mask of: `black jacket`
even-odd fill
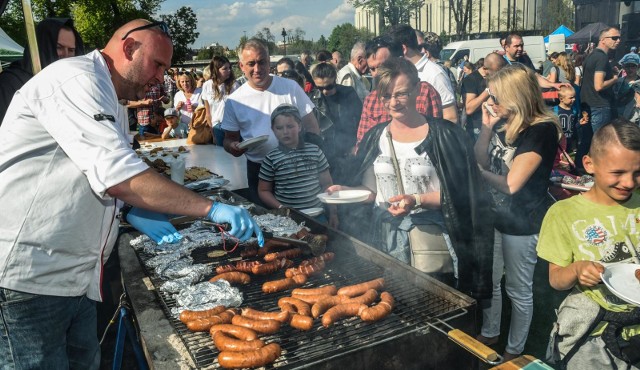
[[[426,152],[436,168],[441,186],[441,207],[447,230],[458,259],[458,268],[459,276],[456,289],[478,300],[492,297],[492,277],[494,230],[490,197],[486,187],[482,180],[469,137],[460,127],[442,119],[429,118],[429,133],[423,142],[415,148],[417,154]],[[362,138],[356,158],[356,175],[350,186],[361,185],[362,176],[367,168],[371,166],[379,154],[379,139],[388,122],[374,127]]]

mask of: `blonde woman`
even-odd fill
[[[202,95],[206,111],[207,121],[213,129],[214,137],[217,145],[221,145],[224,138],[224,132],[219,128],[219,124],[222,120],[224,112],[224,106],[227,96],[237,89],[241,85],[235,79],[229,60],[223,56],[214,56],[207,68],[210,70],[210,78],[203,84]]]
[[[558,73],[557,82],[564,83],[574,83],[576,79],[575,67],[571,59],[566,52],[560,52],[557,57],[554,61],[554,65],[558,67]]]
[[[184,72],[178,76],[177,85],[179,90],[174,97],[174,107],[180,114],[180,121],[188,126],[191,122],[192,115],[199,103],[201,89],[196,87],[196,82],[192,74]]]
[[[523,352],[533,313],[532,280],[537,257],[535,249],[542,220],[550,203],[547,193],[547,184],[557,149],[561,131],[557,119],[545,105],[534,72],[520,64],[506,67],[487,78],[489,100],[483,110],[482,128],[475,149],[482,176],[492,189],[496,235],[494,247],[493,280],[494,285],[493,296],[489,306],[483,310],[483,326],[478,340],[489,345],[497,343],[500,332],[501,302],[500,281],[504,270],[506,277],[506,291],[512,302],[511,322],[507,344],[504,355],[506,360],[515,358]]]

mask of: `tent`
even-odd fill
[[[23,58],[22,57],[24,49],[18,44],[14,41],[0,28],[0,61],[8,62]]]
[[[574,32],[567,27],[563,25],[562,25],[557,28],[557,29],[553,31],[550,35],[564,34],[565,38],[565,39],[574,34]],[[549,36],[546,36],[544,39],[545,44],[549,43]]]
[[[586,44],[590,42],[597,42],[597,38],[600,32],[610,26],[599,22],[590,24],[584,27],[572,35],[566,38],[566,43],[569,44],[577,43],[578,44]]]

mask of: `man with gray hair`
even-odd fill
[[[351,51],[350,60],[348,64],[346,65],[338,72],[336,82],[341,85],[353,87],[362,102],[370,92],[371,88],[369,81],[363,76],[367,70],[367,64],[365,46],[364,42],[356,42]]]
[[[247,175],[249,191],[249,200],[258,204],[262,204],[257,191],[261,164],[267,153],[278,146],[278,142],[271,128],[270,116],[274,109],[284,103],[291,104],[297,107],[301,114],[303,128],[307,134],[314,134],[319,138],[320,130],[313,112],[314,105],[302,89],[295,81],[277,76],[270,75],[270,63],[268,49],[259,39],[249,39],[241,49],[239,65],[247,79],[246,83],[232,93],[226,101],[223,119],[220,126],[225,132],[225,137],[223,143],[224,149],[231,154],[238,157],[244,154],[247,159]],[[260,144],[248,146],[239,146],[242,140],[247,140],[267,135],[267,141]]]

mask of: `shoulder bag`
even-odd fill
[[[212,128],[206,121],[206,110],[203,102],[201,98],[201,102],[193,113],[191,122],[189,126],[189,131],[187,139],[187,144],[191,145],[194,144],[213,144],[213,139]]]

